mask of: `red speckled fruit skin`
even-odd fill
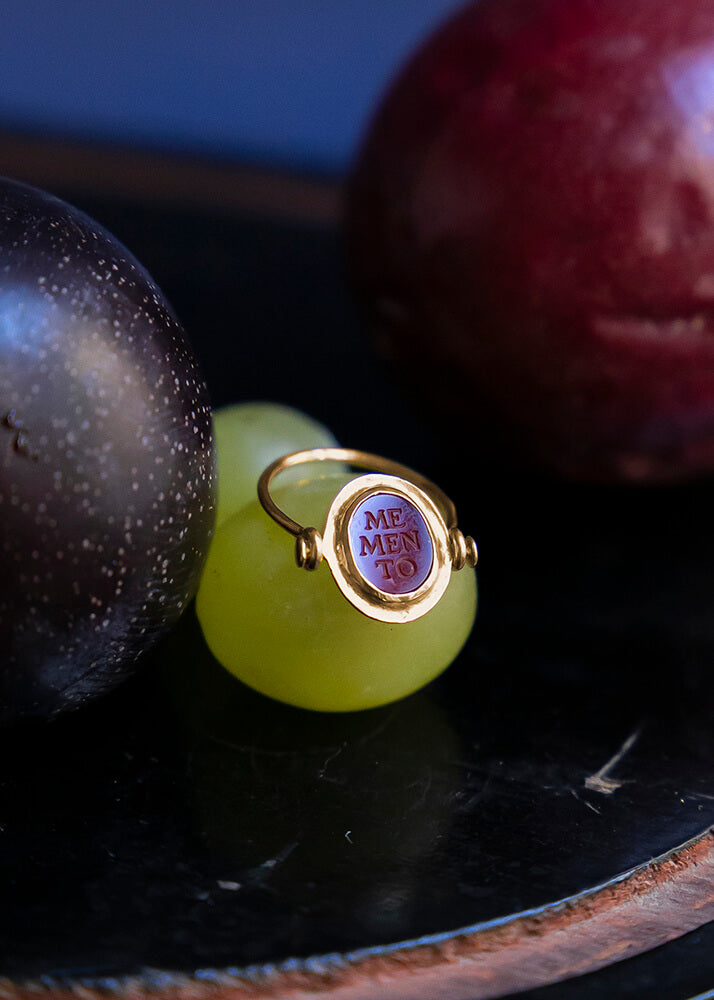
[[[577,479],[666,480],[714,469],[714,0],[482,0],[467,7],[427,43],[398,78],[375,120],[358,161],[348,194],[347,229],[351,278],[371,322],[401,373],[427,384],[464,415],[466,430],[495,425],[530,455]]]

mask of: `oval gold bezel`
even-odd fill
[[[451,560],[448,530],[442,513],[430,497],[412,483],[394,476],[379,474],[368,474],[354,479],[344,486],[335,497],[328,512],[323,537],[323,555],[341,592],[360,612],[371,618],[387,623],[406,623],[420,618],[433,608],[444,594],[451,576]],[[405,594],[389,594],[379,589],[363,576],[355,562],[349,540],[349,526],[352,515],[365,499],[377,493],[392,494],[405,499],[415,506],[425,521],[432,545],[433,555],[431,568],[425,580],[415,590]]]

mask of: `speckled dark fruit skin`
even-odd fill
[[[192,351],[172,310],[145,270],[110,234],[81,212],[47,194],[9,180],[0,180],[0,720],[54,714],[107,690],[135,669],[138,657],[177,619],[196,589],[212,531],[214,512],[214,463],[208,395]]]
[[[481,0],[467,7],[428,42],[399,77],[376,117],[357,164],[348,199],[347,222],[351,276],[371,323],[399,370],[418,383],[426,382],[462,416],[461,431],[498,429],[531,455],[578,479],[659,481],[714,470],[714,0]]]

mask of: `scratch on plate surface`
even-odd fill
[[[325,778],[326,771],[329,764],[341,754],[347,746],[347,742],[342,742],[333,752],[328,755],[318,773],[318,778]],[[326,779],[330,781],[335,779]]]
[[[598,771],[585,778],[584,785],[589,790],[598,792],[605,795],[612,795],[624,782],[611,778],[610,774],[634,745],[641,733],[643,727],[639,726],[629,735],[620,748]]]
[[[276,856],[265,861],[258,867],[261,869],[273,869],[287,859],[287,858],[299,844],[295,842],[288,845],[276,854]]]

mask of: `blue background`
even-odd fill
[[[109,4],[100,0],[13,0],[0,10],[0,128],[20,129],[31,133],[111,142],[337,174],[347,167],[379,96],[409,51],[460,4],[457,0],[232,0],[173,0],[166,2],[123,0]]]

